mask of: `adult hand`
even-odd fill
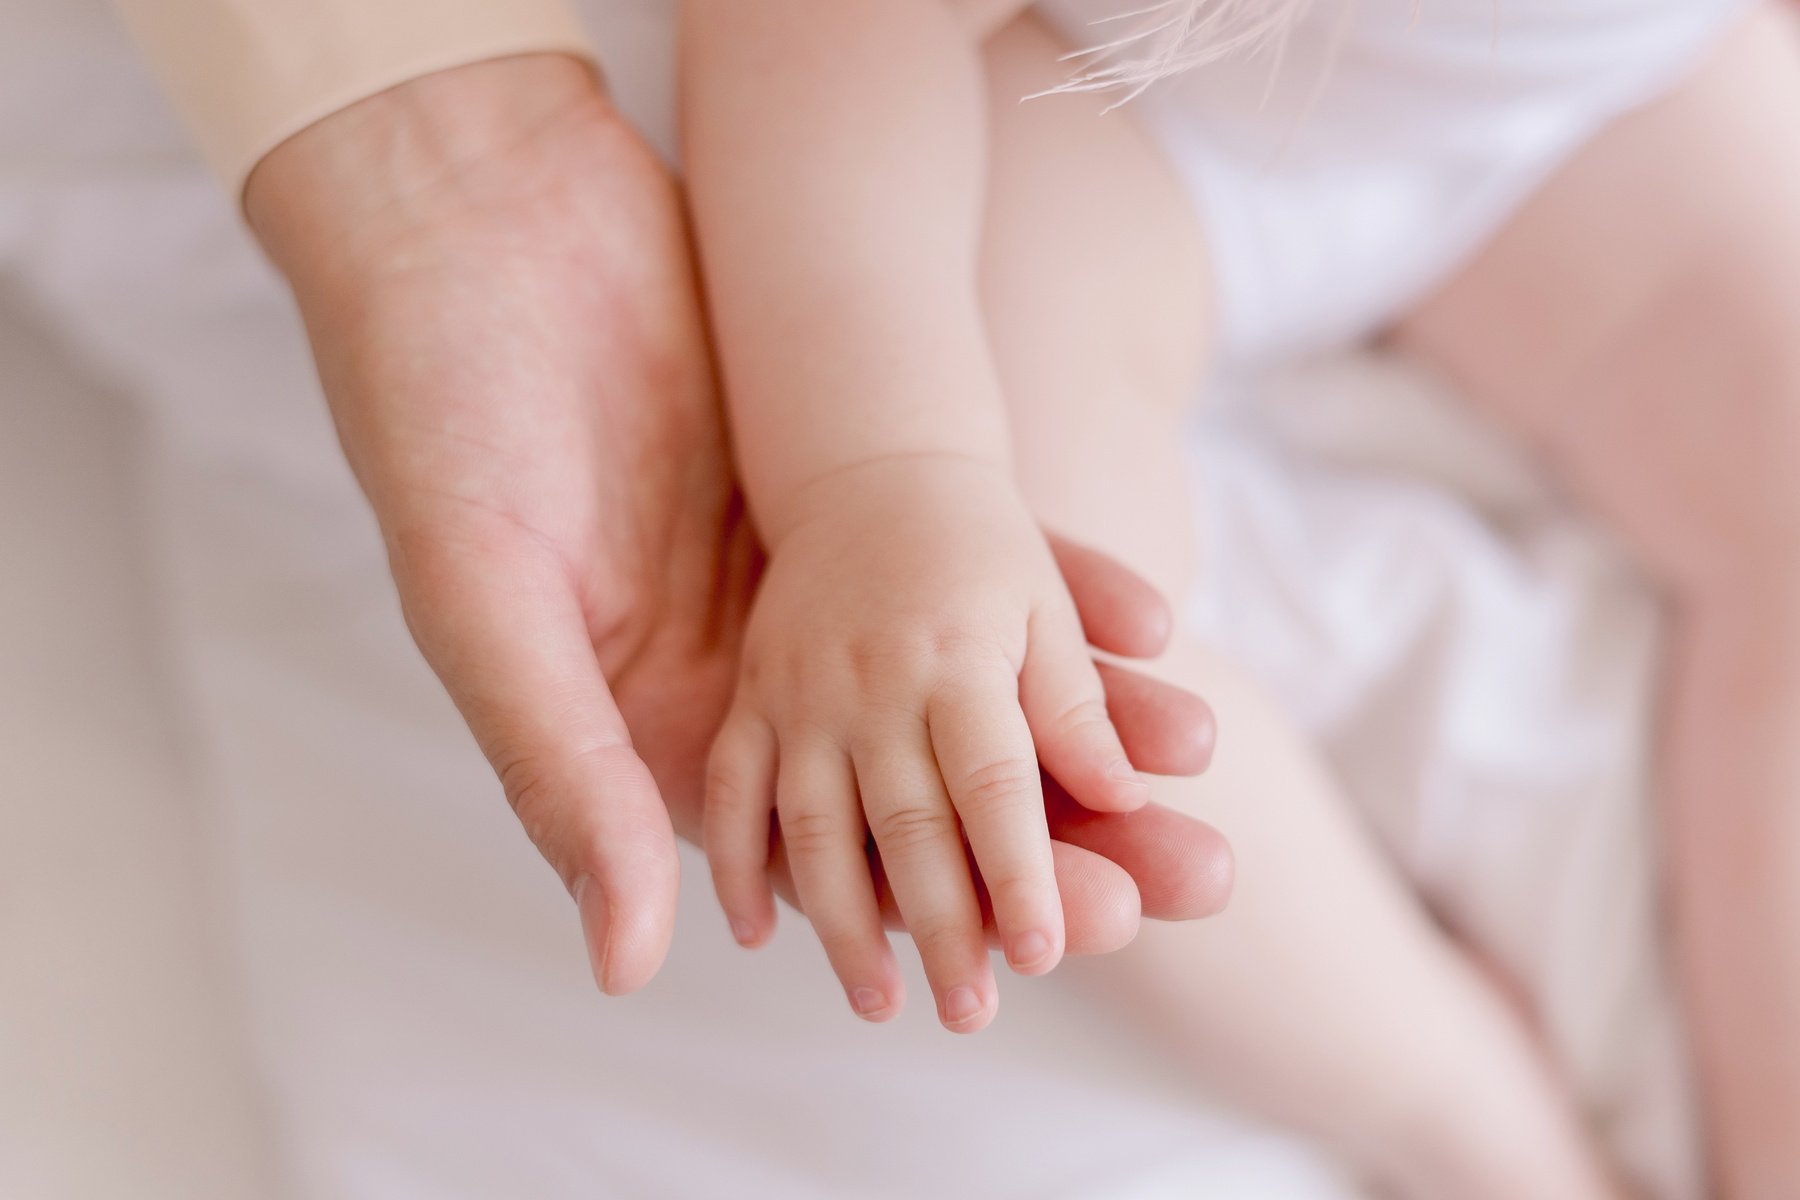
[[[298,300],[344,449],[382,528],[408,626],[494,767],[525,830],[577,899],[597,982],[611,994],[633,990],[655,974],[670,941],[679,868],[672,834],[698,839],[705,754],[735,684],[736,650],[759,559],[732,482],[681,203],[666,169],[613,110],[586,65],[560,55],[532,55],[465,66],[423,77],[347,108],[291,138],[263,159],[245,189],[246,215]],[[1071,953],[1105,951],[1130,940],[1139,910],[1174,919],[1217,910],[1229,886],[1229,852],[1211,829],[1164,809],[1100,818],[1053,799],[1052,822]],[[1109,702],[1132,760],[1149,771],[1199,770],[1210,742],[1210,717],[1196,698],[1108,667]],[[1122,653],[1155,653],[1167,631],[1168,614],[1152,592],[1104,558],[1064,548],[1063,564],[1094,643]]]

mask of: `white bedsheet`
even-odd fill
[[[1010,984],[1004,1020],[977,1040],[940,1034],[923,1011],[876,1031],[846,1016],[817,949],[794,920],[767,952],[741,954],[721,930],[700,871],[689,870],[678,949],[657,984],[629,1001],[596,1002],[577,958],[568,903],[516,831],[449,707],[406,644],[373,532],[334,448],[287,305],[92,3],[10,0],[0,56],[0,733],[9,769],[0,790],[0,1194],[36,1200],[123,1195],[484,1200],[494,1197],[950,1197],[1348,1199],[1350,1186],[1301,1146],[1213,1111],[1143,1044],[1053,981]],[[1652,604],[1616,557],[1427,383],[1366,358],[1315,365],[1249,390],[1195,435],[1215,569],[1191,619],[1233,645],[1317,730],[1384,841],[1445,913],[1524,977],[1597,1114],[1670,1200],[1692,1196],[1689,1120],[1657,957],[1641,767],[1655,628]]]

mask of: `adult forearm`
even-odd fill
[[[953,5],[923,0],[687,0],[683,24],[684,137],[690,185],[742,475],[764,535],[778,539],[793,499],[812,481],[857,463],[902,454],[956,453],[1006,461],[1010,449],[998,383],[981,325],[977,272],[985,161],[984,108],[975,32]]]

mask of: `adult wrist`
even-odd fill
[[[357,102],[305,128],[267,153],[250,173],[243,195],[245,218],[270,257],[290,277],[356,266],[371,239],[419,226],[456,209],[484,202],[469,185],[475,177],[509,178],[496,164],[527,154],[538,137],[577,111],[611,110],[590,62],[552,51],[485,60],[420,76]]]

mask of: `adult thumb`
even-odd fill
[[[628,994],[655,976],[671,942],[679,882],[679,862],[669,816],[648,768],[632,747],[630,735],[600,669],[577,595],[564,572],[534,555],[499,556],[415,545],[394,547],[394,566],[409,629],[481,745],[525,831],[575,899],[596,983],[606,994]]]

